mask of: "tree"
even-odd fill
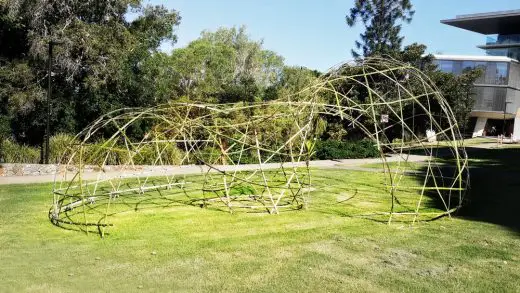
[[[360,35],[362,41],[356,41],[355,45],[357,50],[362,49],[361,53],[355,50],[350,51],[354,57],[377,55],[391,55],[401,49],[403,38],[400,34],[402,22],[410,23],[414,14],[410,0],[356,0],[354,7],[350,9],[350,13],[346,17],[346,22],[352,28],[358,21],[362,22],[365,28],[365,32]]]
[[[43,96],[46,90],[46,69],[48,41],[60,41],[55,48],[55,61],[52,79],[53,86],[51,132],[77,132],[102,114],[117,108],[151,106],[164,101],[156,99],[152,84],[144,83],[154,79],[146,75],[155,73],[150,67],[161,43],[167,41],[174,43],[176,39],[174,29],[179,23],[180,17],[176,11],[166,9],[162,6],[143,6],[140,0],[37,0],[8,0],[0,3],[0,86],[0,98],[4,103],[1,113],[7,117],[0,122],[9,124],[10,136],[23,143],[39,144],[43,136],[44,117]],[[127,17],[131,11],[134,19]]]
[[[282,97],[292,96],[292,99],[300,99],[300,92],[307,87],[313,83],[320,75],[318,71],[309,69],[304,67],[296,66],[284,66],[279,77],[279,81],[267,88],[264,97],[265,100],[273,100]]]
[[[221,28],[214,32],[204,31],[199,39],[192,42],[185,48],[176,49],[172,53],[170,63],[174,69],[175,73],[169,77],[171,83],[175,84],[180,96],[186,96],[190,99],[205,102],[219,102],[224,103],[241,102],[250,102],[261,99],[267,89],[279,81],[283,67],[283,58],[272,51],[264,49],[261,41],[252,40],[247,34],[245,27],[234,28]]]
[[[411,64],[421,69],[432,81],[437,87],[449,104],[460,127],[463,132],[469,121],[469,116],[472,110],[474,103],[474,89],[473,84],[483,73],[481,69],[466,70],[459,75],[449,73],[441,72],[435,63],[432,55],[426,53],[427,47],[422,44],[413,43],[400,51],[396,58],[400,60]],[[432,105],[433,112],[441,113],[441,109],[438,108],[438,105]],[[424,127],[424,124],[418,123],[416,127]],[[426,129],[416,129],[420,132],[424,132]]]
[[[456,118],[460,128],[464,129],[468,121],[474,102],[473,84],[481,74],[481,70],[468,70],[459,75],[441,72],[435,64],[433,56],[426,53],[427,46],[415,43],[393,53],[394,58],[403,62],[408,63],[418,68],[431,79],[450,106]],[[368,90],[362,85],[366,82],[363,73],[360,68],[347,65],[342,69],[346,75],[359,77],[359,80],[354,79],[347,81],[338,81],[333,84],[336,91],[361,104],[367,104]],[[417,135],[424,135],[429,128],[429,117],[423,108],[415,106],[413,99],[394,104],[396,112],[402,112],[404,117],[415,117],[406,121],[406,129],[411,129]],[[357,139],[365,135],[348,120],[326,116],[327,128],[321,139],[343,140]],[[399,99],[399,88],[385,76],[379,75],[370,75],[369,80],[370,84],[380,93],[384,93],[386,102]],[[416,80],[406,80],[406,72],[400,72],[401,76],[396,77],[399,82],[404,82],[408,91],[419,96],[424,92],[424,84]],[[448,122],[445,118],[440,104],[436,103],[432,100],[428,105],[429,109],[434,116],[439,117],[438,121],[444,128]],[[389,141],[402,137],[403,129],[400,125],[396,125],[390,129],[385,130],[385,135]],[[323,97],[331,104],[337,103],[346,106],[340,98],[339,102],[334,94],[327,94]],[[375,121],[370,121],[370,117],[364,117],[356,121],[361,124],[370,125]],[[378,114],[381,109],[377,106],[373,106]]]
[[[465,70],[462,74],[458,75],[436,71],[431,72],[429,76],[437,85],[450,106],[461,130],[464,133],[469,122],[470,114],[475,103],[474,83],[483,73],[481,69],[476,69],[474,70]]]

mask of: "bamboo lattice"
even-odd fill
[[[299,92],[291,94],[274,101],[230,104],[172,103],[149,109],[122,109],[102,116],[78,135],[65,154],[55,180],[54,199],[49,215],[53,224],[89,231],[89,226],[103,235],[110,224],[108,218],[117,212],[114,206],[130,199],[148,199],[152,194],[164,199],[170,194],[183,195],[182,203],[227,210],[232,213],[240,210],[259,211],[277,214],[286,209],[305,209],[313,191],[321,187],[312,185],[309,163],[312,159],[315,143],[325,118],[333,117],[373,142],[379,151],[386,178],[384,184],[390,207],[389,211],[376,213],[387,216],[390,223],[395,215],[409,215],[414,223],[421,215],[425,196],[437,195],[443,209],[433,213],[434,217],[452,214],[462,206],[469,178],[466,155],[457,123],[449,105],[429,79],[418,68],[392,60],[371,58],[338,66]],[[420,185],[401,184],[411,170],[407,163],[410,155],[418,153],[427,158]],[[399,202],[399,192],[412,190],[417,193],[413,211],[399,212],[395,207]],[[438,143],[431,143],[431,137],[418,134],[418,129],[427,129],[434,133]],[[399,160],[391,164],[388,160],[389,153]],[[149,130],[144,133],[138,131],[144,127]]]

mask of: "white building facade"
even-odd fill
[[[484,73],[475,83],[475,104],[471,113],[471,126],[473,130],[472,136],[492,136],[505,135],[515,141],[520,141],[520,65],[518,61],[520,57],[520,10],[475,14],[458,16],[454,19],[442,20],[441,23],[474,32],[480,33],[488,36],[486,44],[477,47],[486,50],[487,56],[434,55],[440,70],[456,74],[460,74],[466,69],[481,68]]]
[[[485,136],[493,136],[504,135],[520,142],[520,63],[514,59],[506,57],[492,56],[469,56],[447,55],[434,55],[436,64],[441,71],[456,74],[460,74],[466,70],[479,68],[484,72],[474,84],[474,94],[475,102],[470,117],[470,127],[473,128],[472,137]]]

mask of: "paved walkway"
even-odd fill
[[[99,172],[83,173],[83,180],[93,180],[109,178],[126,177],[152,177],[168,175],[197,174],[202,174],[206,172],[219,172],[216,170],[227,171],[246,171],[259,169],[259,164],[247,164],[235,166],[231,165],[215,166],[213,170],[206,166],[191,165],[183,166],[145,166],[140,170],[135,171],[127,170],[123,171]],[[370,159],[356,159],[328,160],[310,161],[310,167],[315,168],[336,168],[360,171],[381,172],[381,169],[373,168],[365,168],[361,165],[378,163],[382,163],[381,158],[374,158]],[[13,184],[22,184],[45,183],[54,182],[55,175],[35,175],[33,176],[8,176],[0,177],[0,185]],[[406,157],[409,162],[422,162],[427,160],[428,156],[410,155]],[[281,163],[268,163],[261,166],[263,170],[270,170],[279,168]],[[387,156],[387,162],[398,162],[401,158],[397,155]],[[69,172],[67,178],[61,175],[56,179],[61,180],[70,180],[74,174]],[[293,163],[284,163],[285,168],[293,167]],[[295,163],[294,166],[305,166],[305,162]]]

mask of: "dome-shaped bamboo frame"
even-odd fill
[[[386,175],[385,186],[391,206],[391,211],[377,214],[387,214],[389,221],[399,212],[393,208],[401,190],[417,190],[416,210],[400,213],[411,215],[414,222],[421,213],[421,206],[425,195],[435,193],[443,209],[432,213],[432,217],[449,215],[462,206],[469,178],[467,159],[456,120],[447,102],[428,78],[415,67],[392,60],[371,58],[366,60],[340,65],[303,90],[274,101],[250,103],[224,104],[174,103],[144,110],[126,109],[115,111],[100,118],[78,135],[63,158],[62,167],[56,176],[54,191],[54,203],[50,211],[50,219],[55,225],[77,227],[87,230],[89,226],[97,227],[102,235],[110,223],[106,220],[111,213],[111,205],[125,197],[145,197],[152,192],[166,193],[183,191],[190,182],[188,175],[194,172],[202,174],[199,196],[188,196],[184,202],[201,206],[222,207],[231,212],[243,209],[278,213],[284,209],[304,209],[313,189],[309,165],[322,118],[328,116],[345,122],[376,144]],[[421,183],[416,186],[405,186],[400,183],[409,170],[407,163],[409,153],[418,151],[428,157]],[[434,159],[439,150],[438,145],[427,142],[430,138],[417,135],[417,126],[426,128],[443,144],[443,162]],[[142,134],[136,133],[135,124],[148,126],[149,132]],[[387,154],[393,154],[399,160],[392,164],[387,161]],[[96,144],[97,138],[108,134],[108,138]],[[452,165],[446,172],[446,161]]]

